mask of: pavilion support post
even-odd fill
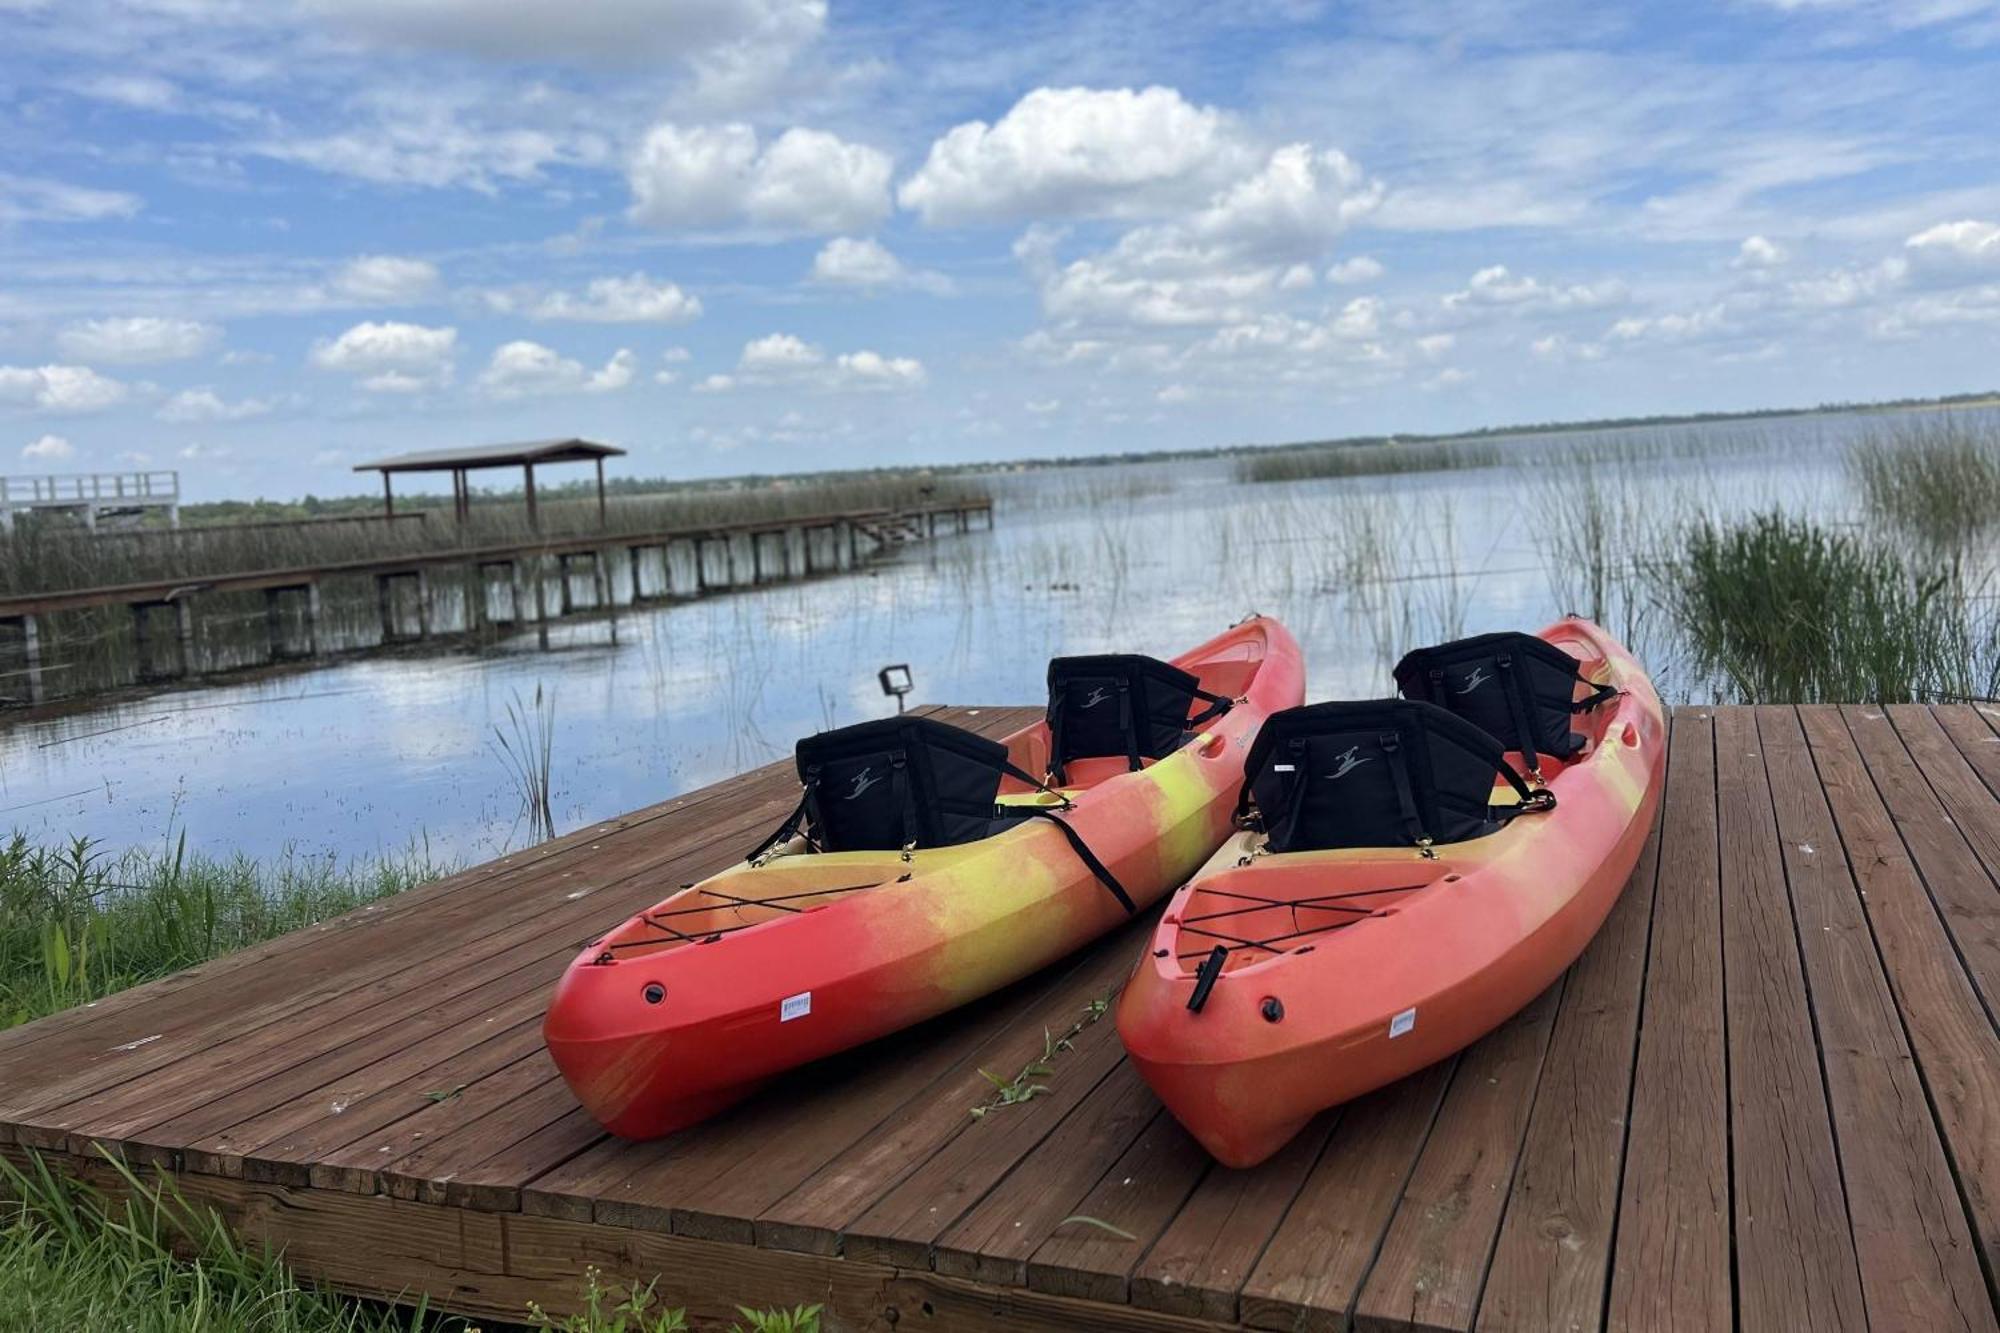
[[[692,560],[695,584],[694,591],[697,597],[708,590],[707,570],[705,557],[707,538],[695,537],[692,543]]]
[[[534,465],[528,462],[524,467],[526,510],[530,529],[540,532],[537,499],[534,478]]]
[[[385,518],[392,521],[395,515],[391,475],[390,471],[384,470],[382,476],[385,504]]]
[[[532,557],[532,570],[535,616],[537,623],[543,627],[543,638],[546,642],[546,622],[548,618],[546,595],[546,573],[541,557]],[[567,598],[566,580],[564,595]]]
[[[511,623],[518,627],[526,618],[527,597],[522,560],[517,558],[508,563],[511,585]]]
[[[641,590],[641,560],[644,547],[625,547],[628,567],[630,603],[636,607],[643,600]]]
[[[859,527],[851,521],[843,520],[842,525],[845,529],[846,536],[847,566],[851,568],[859,564]]]
[[[556,556],[556,567],[559,578],[559,613],[566,616],[572,613],[574,606],[569,554],[561,553]]]
[[[277,588],[265,589],[265,614],[267,634],[267,657],[274,662],[284,656],[284,640],[281,598],[281,590]]]
[[[21,627],[24,666],[26,674],[28,697],[30,704],[40,704],[44,698],[44,686],[38,620],[34,614],[24,614],[19,619]]]
[[[420,639],[429,638],[431,631],[431,609],[430,582],[427,569],[420,567],[415,574],[415,582],[417,605],[418,634]]]
[[[601,456],[595,459],[599,525],[601,529],[607,525],[607,507],[603,458]]]
[[[315,581],[306,585],[304,591],[307,652],[311,655],[318,655],[321,641],[322,603],[319,583]]]
[[[468,632],[476,633],[483,629],[487,620],[488,574],[489,565],[476,561],[472,567],[472,578],[467,591],[466,624]]]
[[[396,637],[394,612],[393,581],[388,575],[378,574],[375,578],[377,593],[381,641],[386,644]]]
[[[150,658],[149,631],[149,608],[147,604],[134,602],[131,606],[135,651],[137,679],[142,682],[150,679],[152,674]]]
[[[173,603],[176,615],[177,634],[180,651],[180,674],[185,676],[194,674],[196,665],[196,652],[195,629],[191,598],[180,598]]]
[[[594,586],[597,608],[603,610],[614,610],[609,573],[609,564],[605,551],[599,548],[592,551]]]

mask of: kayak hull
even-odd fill
[[[1234,836],[1171,902],[1117,1007],[1118,1028],[1135,1065],[1176,1117],[1220,1162],[1250,1166],[1275,1152],[1317,1114],[1461,1051],[1523,1008],[1560,976],[1595,935],[1633,871],[1658,807],[1664,769],[1666,723],[1652,685],[1624,649],[1594,624],[1570,618],[1541,632],[1582,660],[1587,679],[1615,684],[1625,693],[1578,722],[1592,745],[1568,765],[1544,764],[1559,804],[1552,813],[1519,817],[1491,836],[1438,847],[1435,860],[1407,847],[1264,855],[1250,833]],[[1234,904],[1231,929],[1243,938],[1271,940],[1272,950],[1235,950],[1199,1013],[1188,1010],[1196,967],[1215,940],[1193,928],[1220,905]],[[1243,907],[1267,899],[1284,907]]]
[[[1032,819],[977,843],[918,851],[774,855],[759,867],[744,863],[675,893],[583,949],[560,981],[543,1024],[546,1046],[578,1100],[610,1131],[642,1139],[672,1132],[721,1111],[778,1073],[897,1031],[995,991],[1059,959],[1130,918],[1049,821]],[[1255,618],[1173,660],[1211,688],[1242,700],[1173,754],[1134,773],[1121,760],[1072,764],[1076,807],[1062,815],[1143,909],[1182,883],[1231,832],[1230,817],[1250,739],[1269,713],[1297,704],[1304,694],[1298,646],[1277,622]],[[1013,761],[1031,773],[1046,767],[1047,729],[1039,722],[1005,739]],[[1024,800],[1032,794],[1003,787],[1002,799]]]

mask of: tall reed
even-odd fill
[[[1946,415],[1910,421],[1866,436],[1851,447],[1847,459],[1849,476],[1867,512],[1923,544],[1931,552],[1957,558],[2000,529],[2000,432]]]
[[[1774,510],[1731,522],[1702,516],[1685,527],[1678,558],[1656,566],[1660,594],[1675,614],[1697,666],[1737,699],[1752,702],[1900,702],[1963,696],[1992,688],[1992,634],[1974,625],[1968,601],[1948,571],[1921,567],[1891,546]]]

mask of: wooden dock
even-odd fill
[[[572,576],[589,577],[592,593],[587,610],[602,611],[843,572],[913,541],[972,531],[975,516],[993,528],[992,500],[970,499],[903,508],[831,511],[648,531],[595,532],[483,545],[452,545],[296,567],[212,573],[0,597],[0,624],[16,627],[20,669],[31,705],[46,698],[41,622],[50,615],[111,607],[128,607],[139,680],[199,674],[197,601],[211,595],[263,594],[267,660],[310,658],[322,652],[322,586],[332,580],[373,581],[382,646],[407,639],[403,601],[413,601],[417,640],[434,633],[432,580],[456,570],[471,580],[467,619],[457,632],[477,632],[489,624],[540,624],[573,611]],[[151,644],[154,613],[172,614],[175,651],[161,667]],[[303,643],[287,640],[285,599],[295,602]],[[493,619],[483,608],[491,592],[503,591],[506,615]],[[559,607],[549,606],[548,581],[553,576],[560,586]],[[674,553],[682,554],[685,576],[676,584]]]
[[[2000,710],[1955,707],[1682,709],[1674,715],[1663,821],[1612,916],[1581,962],[1528,1009],[1454,1060],[1325,1117],[1260,1169],[1218,1168],[1177,1128],[1122,1059],[1112,1022],[1089,1019],[1128,971],[1141,937],[1136,926],[982,1005],[788,1079],[719,1120],[656,1144],[609,1141],[575,1106],[541,1048],[537,1025],[552,981],[592,932],[741,855],[793,802],[785,766],[773,766],[452,877],[351,916],[0,1036],[0,1140],[102,1181],[101,1148],[165,1171],[247,1237],[281,1246],[299,1271],[340,1288],[501,1318],[572,1307],[587,1264],[726,1324],[736,1305],[824,1303],[831,1330],[1550,1329],[1993,1329],[2000,1231]],[[1041,1096],[976,1117],[971,1110],[1066,1032]],[[996,734],[1032,716],[1024,709],[949,709],[944,717]]]

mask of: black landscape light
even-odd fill
[[[884,694],[895,698],[899,716],[904,710],[904,697],[913,689],[913,677],[909,664],[893,664],[882,668],[878,673],[878,680]]]

